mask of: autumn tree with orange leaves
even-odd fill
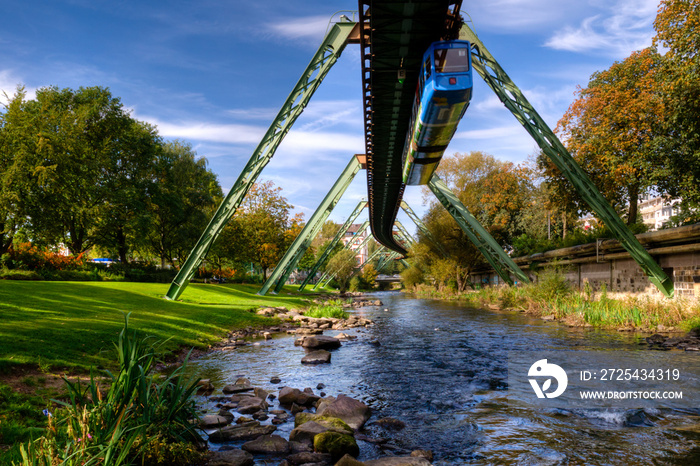
[[[655,139],[663,134],[663,126],[659,124],[659,115],[664,115],[664,103],[658,91],[658,78],[662,63],[662,56],[652,47],[634,53],[623,61],[614,63],[608,70],[594,73],[587,87],[579,90],[578,97],[571,105],[559,123],[557,129],[571,154],[587,173],[602,193],[620,212],[624,212],[628,202],[627,224],[632,226],[637,220],[637,204],[639,196],[645,194],[654,184],[652,160],[657,148]],[[548,160],[540,157],[540,163],[557,196],[564,202],[569,202],[577,206],[579,212],[588,212],[589,208],[580,198],[573,187]]]

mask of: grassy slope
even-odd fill
[[[169,285],[163,284],[116,282],[40,282],[0,280],[0,372],[16,364],[40,365],[43,369],[56,368],[84,368],[109,365],[112,358],[112,345],[123,325],[123,313],[131,313],[130,324],[133,329],[161,340],[171,338],[167,348],[174,349],[182,345],[203,347],[216,341],[233,328],[264,325],[272,320],[244,311],[260,305],[295,307],[306,306],[305,299],[298,295],[257,297],[258,285],[190,285],[183,294],[181,302],[171,302],[162,298]]]

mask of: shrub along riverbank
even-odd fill
[[[11,458],[17,461],[18,449],[3,453],[4,448],[42,435],[48,420],[41,412],[52,405],[51,398],[65,397],[65,387],[59,376],[65,374],[86,374],[90,369],[118,371],[119,366],[114,357],[114,346],[124,326],[124,314],[130,314],[129,325],[137,339],[147,337],[165,342],[159,350],[172,355],[184,348],[206,349],[210,344],[218,342],[229,330],[268,325],[277,321],[247,311],[260,306],[298,308],[308,307],[309,299],[288,288],[278,296],[257,296],[258,285],[215,285],[191,284],[182,297],[182,301],[172,302],[161,298],[167,290],[168,284],[115,282],[45,282],[0,280],[0,403],[0,464],[9,464]]]
[[[425,285],[419,285],[412,290],[416,296],[427,298],[457,300],[465,302],[473,306],[520,310],[550,320],[559,320],[571,326],[590,326],[623,330],[633,330],[654,332],[671,328],[680,331],[686,331],[700,326],[700,301],[681,297],[666,299],[659,296],[642,294],[638,295],[626,295],[619,293],[609,293],[604,289],[594,294],[587,283],[583,291],[574,290],[563,276],[556,272],[543,272],[536,283],[526,284],[513,287],[502,286],[496,287],[489,287],[458,293],[450,289],[436,290]]]

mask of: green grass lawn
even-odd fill
[[[183,293],[181,302],[168,301],[162,298],[168,288],[167,284],[120,282],[82,282],[18,281],[0,280],[0,372],[6,372],[16,365],[37,365],[45,371],[67,368],[81,370],[91,367],[107,367],[113,365],[113,345],[124,323],[124,313],[131,313],[130,326],[141,334],[154,336],[158,340],[170,339],[166,348],[173,350],[182,347],[204,347],[217,341],[231,329],[268,324],[274,321],[246,311],[259,306],[308,307],[306,299],[289,288],[279,295],[257,296],[259,285],[234,285],[192,284]]]

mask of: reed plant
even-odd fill
[[[25,466],[82,465],[104,465],[157,464],[180,465],[191,464],[201,457],[202,438],[196,428],[197,415],[192,397],[196,390],[198,380],[184,378],[185,363],[166,376],[158,376],[152,372],[158,359],[160,345],[147,338],[140,338],[128,328],[129,316],[125,315],[124,326],[115,345],[119,367],[118,373],[106,372],[106,378],[96,378],[92,373],[87,384],[65,380],[68,392],[68,401],[55,401],[60,405],[49,418],[49,424],[44,435],[39,439],[21,446],[21,462],[12,464]]]

